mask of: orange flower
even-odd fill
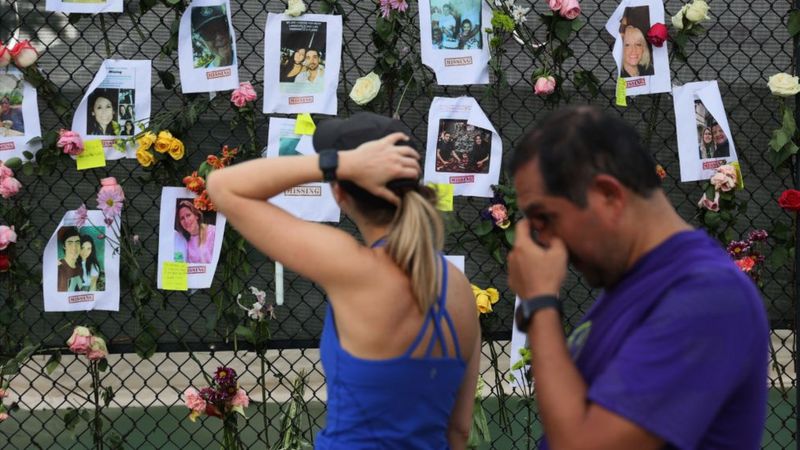
[[[199,196],[194,199],[194,205],[198,210],[205,211],[215,211],[215,207],[208,197],[207,191],[204,190]]]
[[[667,174],[664,168],[659,163],[656,167],[656,173],[662,181],[666,178]]]
[[[215,169],[220,169],[224,167],[223,163],[217,156],[213,155],[209,155],[206,161],[209,165]]]
[[[198,176],[198,172],[194,171],[191,175],[183,178],[183,182],[186,188],[195,193],[199,194],[204,191],[205,187],[205,183],[203,178]]]
[[[735,263],[739,269],[743,272],[747,273],[751,271],[754,267],[756,263],[755,259],[751,256],[747,256],[736,260],[735,259]]]

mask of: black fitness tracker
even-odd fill
[[[338,166],[338,151],[335,149],[326,149],[319,152],[319,167],[323,175],[323,181],[328,182],[332,182],[336,180],[336,173]]]
[[[560,315],[561,313],[561,304],[556,295],[543,295],[521,301],[515,312],[515,323],[518,330],[523,333],[527,333],[531,321],[535,313],[539,310],[552,307],[557,309]]]

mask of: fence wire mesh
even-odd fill
[[[260,448],[276,445],[293,381],[302,370],[310,374],[299,426],[309,442],[324,423],[325,388],[317,350],[324,312],[324,294],[317,286],[291,273],[285,274],[286,304],[277,308],[265,369],[251,348],[231,333],[243,314],[230,299],[250,285],[275,292],[274,264],[249,248],[246,268],[216,277],[212,288],[188,293],[164,292],[142,308],[144,320],[157,331],[158,353],[146,361],[133,354],[143,321],[137,320],[130,290],[123,285],[120,312],[44,313],[41,286],[29,286],[13,292],[0,280],[0,294],[8,308],[11,296],[22,296],[28,304],[0,326],[0,352],[5,359],[16,352],[26,336],[52,350],[33,357],[11,381],[13,395],[21,409],[0,425],[4,448],[84,448],[92,442],[90,428],[65,429],[64,418],[67,408],[90,407],[90,386],[84,361],[64,356],[58,369],[46,375],[47,354],[63,346],[73,324],[90,324],[110,338],[110,370],[103,374],[103,384],[113,386],[115,394],[102,414],[122,438],[123,448],[205,448],[219,443],[219,423],[189,423],[179,396],[187,386],[205,384],[201,374],[226,363],[242,373],[242,384],[264,412],[249,414],[242,427],[245,445]],[[791,174],[774,170],[766,157],[771,130],[779,124],[776,101],[767,88],[768,75],[793,69],[796,45],[786,31],[790,2],[711,1],[712,23],[707,33],[691,44],[687,62],[671,64],[673,84],[717,79],[744,173],[745,189],[738,195],[750,203],[745,218],[737,225],[738,234],[792,219],[776,205],[777,193],[794,185]],[[178,74],[177,55],[161,55],[162,45],[169,41],[175,13],[160,4],[139,17],[139,1],[126,1],[126,14],[72,15],[44,12],[44,2],[7,1],[0,3],[0,39],[31,39],[45,47],[38,66],[71,102],[73,111],[103,59],[152,59],[154,72]],[[482,372],[487,385],[483,402],[493,432],[492,441],[481,448],[532,448],[531,438],[541,437],[541,421],[515,398],[505,399],[501,380],[506,377],[514,296],[507,286],[505,269],[488,254],[473,231],[487,199],[456,197],[453,214],[468,226],[449,230],[446,253],[466,255],[466,274],[475,285],[497,287],[502,294],[491,321],[485,321]],[[649,145],[668,175],[664,188],[683,218],[694,220],[697,199],[702,195],[701,183],[680,183],[673,107],[670,95],[633,97],[625,109],[613,107],[616,68],[611,55],[613,40],[603,29],[617,3],[584,0],[582,17],[587,23],[571,44],[575,56],[567,60],[564,71],[589,70],[601,81],[597,97],[566,79],[564,87],[569,103],[593,103],[620,115],[644,134],[655,123]],[[64,214],[90,198],[104,175],[124,180],[129,224],[139,236],[143,252],[138,262],[156,280],[160,186],[136,182],[142,171],[135,160],[110,161],[106,169],[79,172],[64,158],[53,174],[41,177],[19,176],[25,186],[24,201],[32,206],[35,238],[18,243],[18,259],[40,274],[43,247]],[[396,95],[380,112],[389,114],[396,108],[418,142],[426,141],[428,109],[433,96],[454,97],[464,95],[475,97],[502,137],[505,154],[514,146],[526,129],[551,109],[533,93],[530,77],[537,64],[513,41],[507,41],[502,64],[509,86],[491,90],[484,86],[438,87],[427,68],[414,75],[431,83],[408,93],[400,105]],[[768,420],[763,439],[764,449],[796,447],[795,303],[796,281],[789,267],[766,270],[764,294],[773,330]],[[346,98],[355,80],[372,69],[378,56],[373,40],[377,14],[377,1],[338,1],[344,12],[344,48],[338,95],[340,116],[348,116],[359,109]],[[231,0],[232,19],[237,38],[240,80],[251,80],[258,90],[263,86],[264,28],[268,12],[283,13],[285,3]],[[233,113],[227,94],[219,93],[185,139],[191,165],[195,167],[225,144],[234,146],[246,140],[244,125],[229,129]],[[587,310],[596,294],[572,271],[564,290],[566,327],[572,327]],[[177,108],[193,99],[153,76],[153,112]],[[405,29],[397,48],[400,60],[419,60],[419,28]],[[42,130],[70,128],[69,114],[59,115],[40,103]],[[267,117],[257,112],[256,130],[260,145],[266,144]],[[678,0],[665,1],[668,16],[683,5]],[[546,11],[546,2],[530,3],[536,13]],[[540,36],[544,31],[530,14],[530,24]],[[309,3],[310,11],[321,11],[322,1]],[[355,227],[346,220],[338,226],[353,233]],[[407,14],[415,17],[418,9],[413,1]]]

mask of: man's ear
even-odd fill
[[[588,192],[590,199],[597,203],[601,208],[614,216],[620,216],[629,200],[629,193],[618,179],[608,174],[597,174],[593,179],[589,187]]]

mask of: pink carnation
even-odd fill
[[[16,178],[12,177],[5,177],[0,180],[0,196],[7,199],[12,197],[16,195],[22,187],[22,185]]]
[[[246,393],[243,389],[239,389],[235,395],[231,400],[231,406],[237,406],[248,407],[249,403],[249,398]]]
[[[389,16],[392,10],[403,12],[407,11],[408,5],[405,0],[380,0],[380,9],[383,17],[385,18]]]
[[[13,170],[8,167],[4,165],[2,161],[0,161],[0,180],[7,177],[11,177],[15,176]]]
[[[581,13],[581,9],[578,0],[564,0],[559,13],[563,17],[569,20],[573,20]]]
[[[57,142],[57,147],[62,149],[65,154],[73,155],[80,155],[83,151],[83,145],[81,137],[78,133],[68,130],[62,129],[59,134],[59,138]]]
[[[556,85],[556,81],[554,77],[550,76],[546,77],[539,77],[536,81],[534,87],[534,91],[536,95],[546,96],[551,94],[555,91]]]
[[[11,243],[15,243],[18,239],[13,226],[9,227],[4,225],[0,225],[0,250],[5,250]]]
[[[184,398],[186,406],[193,411],[197,412],[201,412],[205,411],[206,407],[206,401],[201,397],[199,392],[195,388],[189,387],[184,393]]]
[[[251,83],[247,82],[241,82],[239,88],[234,90],[231,96],[231,100],[234,105],[240,108],[244,106],[249,102],[255,101],[257,99],[257,95]]]

